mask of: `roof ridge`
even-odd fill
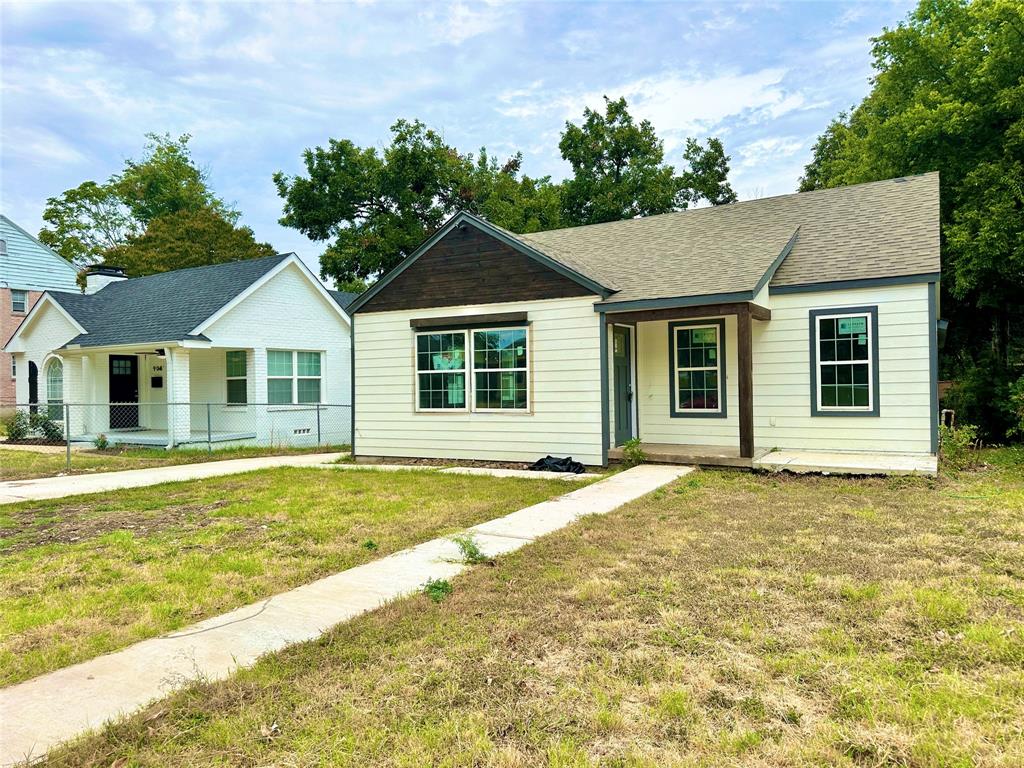
[[[837,190],[848,190],[852,188],[899,183],[932,175],[937,175],[939,171],[930,171],[917,174],[912,174],[884,179],[812,190],[791,192],[745,200],[719,205],[711,205],[668,212],[598,223],[563,227],[516,235],[520,238],[528,238],[534,236],[541,236],[551,233],[621,225],[633,222],[648,221],[666,217],[733,209],[742,206],[748,206],[768,201],[807,196],[815,196],[825,193],[833,193]]]
[[[298,255],[293,252],[288,252],[249,259],[239,259],[231,261],[188,267],[129,278],[125,280],[108,283],[104,288],[114,285],[137,284],[141,281],[168,275],[179,275],[183,273],[227,267],[245,263],[247,264],[285,258]]]

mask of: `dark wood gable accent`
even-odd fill
[[[483,304],[593,295],[592,291],[472,226],[468,225],[461,229],[456,228],[435,244],[359,309],[359,313],[473,304]]]

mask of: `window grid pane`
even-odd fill
[[[460,409],[465,407],[465,374],[461,372],[440,372],[436,373],[418,373],[419,395],[419,408],[424,409]]]
[[[316,403],[320,402],[320,387],[321,383],[319,378],[300,378],[297,382],[297,403]]]
[[[319,377],[321,374],[320,352],[303,352],[301,351],[297,353],[297,375],[304,377]]]
[[[247,403],[247,383],[245,379],[229,379],[227,382],[227,402],[230,404],[243,404]]]
[[[291,376],[293,371],[292,364],[292,351],[269,350],[267,354],[268,376],[277,377]]]
[[[466,338],[464,333],[451,333],[421,334],[417,336],[417,371],[423,371],[465,370],[465,348]]]
[[[247,373],[246,351],[228,351],[226,354],[226,377],[245,377]]]
[[[719,349],[718,326],[693,328],[687,327],[675,329],[677,410],[720,410],[719,381]]]
[[[268,379],[268,404],[292,404],[292,378],[286,379]]]

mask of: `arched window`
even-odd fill
[[[53,359],[47,364],[46,369],[47,401],[51,406],[63,404],[63,363],[58,359]],[[51,418],[57,419],[62,418],[61,413],[62,409],[51,407],[49,410]]]

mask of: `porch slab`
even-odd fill
[[[641,447],[649,462],[653,463],[751,468],[753,464],[753,459],[741,457],[738,446],[709,446],[705,445],[649,443],[641,443]],[[623,457],[623,448],[617,447],[608,451],[608,459],[620,461]]]
[[[788,471],[796,473],[827,473],[861,475],[920,475],[933,476],[937,474],[937,457],[932,455],[910,454],[895,454],[776,450],[768,453],[754,460],[754,467],[770,471]]]

